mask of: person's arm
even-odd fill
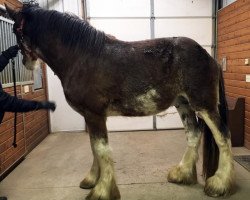
[[[12,96],[7,93],[3,91],[1,91],[0,94],[0,111],[5,112],[27,112],[35,110],[44,109],[46,109],[54,111],[56,108],[56,107],[55,103],[47,101],[41,101],[43,102],[29,100],[19,99],[16,97]]]
[[[2,52],[2,54],[0,56],[0,72],[3,71],[3,70],[9,62],[9,58],[10,59],[16,56],[18,52],[18,48],[19,49],[17,45],[13,46]]]
[[[3,71],[4,67],[5,68],[9,61],[2,53],[0,56],[0,72]]]

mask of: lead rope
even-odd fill
[[[14,96],[17,97],[16,84],[16,80],[15,65],[15,61],[12,57],[11,61],[12,65],[13,84],[14,84]],[[16,142],[17,130],[17,112],[15,112],[14,115],[14,134],[13,145],[15,149],[17,146]]]

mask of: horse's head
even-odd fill
[[[28,35],[29,29],[29,27],[26,27],[27,22],[28,18],[23,12],[24,7],[20,8],[14,9],[5,4],[6,8],[7,11],[12,20],[15,22],[13,27],[13,31],[16,36],[17,42],[23,56],[23,60],[22,61],[26,68],[30,70],[34,70],[38,65],[39,64],[38,55],[38,49],[32,44],[30,39]]]

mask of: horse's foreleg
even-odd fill
[[[89,200],[115,200],[120,199],[120,194],[115,180],[114,171],[113,161],[111,157],[111,151],[108,144],[108,139],[106,125],[106,118],[101,116],[90,113],[88,113],[85,117],[88,127],[92,145],[92,149],[95,157],[93,165],[95,165],[95,159],[98,164],[99,168],[99,178],[94,187],[88,195],[86,199]]]
[[[81,181],[80,186],[81,188],[86,189],[94,188],[99,178],[100,174],[99,166],[97,158],[95,154],[94,147],[93,148],[94,142],[94,138],[90,137],[91,147],[93,154],[93,163],[91,169],[85,178]]]
[[[207,179],[206,182],[204,190],[207,195],[215,197],[220,196],[225,196],[229,195],[232,191],[234,183],[234,178],[233,161],[231,147],[230,133],[227,131],[229,131],[225,126],[222,121],[218,112],[212,112],[202,111],[204,112],[200,112],[200,114],[210,129],[212,133],[216,143],[219,149],[219,161],[217,170],[214,175]]]
[[[183,123],[186,133],[187,138],[188,146],[186,150],[180,163],[176,166],[171,169],[167,177],[169,182],[187,184],[193,184],[197,182],[196,163],[198,159],[198,149],[200,141],[201,135],[196,118],[194,110],[193,112],[188,104],[188,103],[184,98],[180,97],[176,104],[176,107]]]

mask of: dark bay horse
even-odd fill
[[[177,108],[185,128],[188,145],[185,153],[179,164],[171,169],[168,175],[168,181],[175,183],[192,184],[197,182],[196,163],[198,156],[197,150],[201,139],[201,133],[204,132],[204,140],[203,171],[206,181],[204,190],[207,195],[215,197],[220,196],[225,196],[231,193],[234,185],[234,173],[231,149],[230,134],[227,125],[227,106],[225,100],[224,86],[221,68],[211,56],[196,42],[188,38],[183,37],[165,38],[132,42],[121,41],[107,35],[75,16],[51,10],[45,10],[37,6],[27,4],[17,11],[7,7],[8,13],[15,22],[14,27],[14,32],[23,55],[23,63],[28,69],[33,69],[38,57],[46,62],[60,79],[68,103],[79,113],[84,117],[89,130],[92,151],[94,158],[90,171],[80,184],[81,188],[93,188],[86,199],[93,200],[113,200],[120,199],[120,194],[115,180],[113,163],[107,135],[106,118],[111,115],[132,116],[143,116],[156,114],[173,105]]]

